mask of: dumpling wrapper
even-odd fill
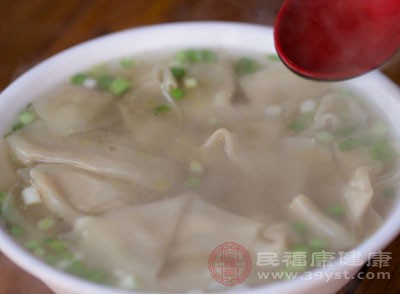
[[[67,136],[72,134],[84,132],[107,126],[116,121],[118,117],[118,110],[115,103],[115,99],[112,95],[83,87],[69,85],[55,94],[36,100],[33,104],[33,108],[53,135],[58,136]]]
[[[107,269],[120,271],[134,275],[147,289],[153,289],[155,280],[159,271],[165,260],[167,251],[183,211],[193,198],[193,195],[183,195],[171,199],[140,205],[132,205],[111,211],[100,217],[81,217],[76,220],[72,231],[61,237],[75,251],[81,253],[84,259],[94,266]]]
[[[59,217],[71,223],[79,216],[86,214],[97,214],[105,212],[127,204],[145,200],[140,195],[151,196],[139,186],[135,186],[127,182],[105,177],[66,165],[56,164],[40,164],[31,169],[29,173],[31,182],[41,196],[42,200],[49,210]]]
[[[203,183],[211,192],[207,195],[202,195],[204,199],[210,198],[210,201],[219,201],[223,206],[227,201],[242,214],[252,216],[267,213],[273,216],[284,213],[284,208],[296,193],[303,190],[310,173],[316,146],[315,140],[307,138],[288,138],[283,140],[269,153],[262,144],[248,144],[242,142],[240,137],[236,139],[227,129],[219,129],[208,138],[201,148],[202,160],[205,164],[208,172],[204,177]],[[268,198],[263,195],[278,195],[273,206],[270,205]],[[220,182],[227,183],[221,186]],[[248,215],[250,210],[252,215]]]
[[[190,288],[197,288],[213,290],[215,284],[208,270],[208,259],[212,251],[219,245],[226,242],[235,242],[245,247],[252,259],[254,268],[256,268],[257,254],[262,252],[275,253],[279,259],[289,249],[289,245],[292,240],[290,234],[291,228],[284,224],[275,224],[269,225],[225,211],[205,202],[200,198],[195,198],[187,208],[179,223],[169,250],[167,259],[163,267],[159,277],[160,288],[172,291],[179,291]],[[258,278],[256,271],[252,271],[245,283],[253,286],[264,282]],[[262,267],[263,270],[276,270],[277,267]]]
[[[144,153],[138,152],[124,146],[118,146],[114,144],[99,143],[86,140],[81,140],[77,138],[59,138],[52,136],[42,123],[37,122],[7,137],[11,149],[20,161],[27,165],[40,162],[45,163],[60,163],[67,164],[96,173],[113,177],[128,181],[132,183],[141,185],[147,188],[162,191],[168,190],[176,181],[179,173],[175,165],[168,161],[150,156]]]

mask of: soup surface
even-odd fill
[[[89,280],[122,288],[158,291],[220,290],[229,289],[215,281],[209,271],[208,260],[212,251],[223,242],[235,242],[243,246],[251,256],[253,265],[249,276],[241,286],[254,286],[272,281],[258,277],[260,271],[301,272],[314,268],[316,264],[315,256],[322,256],[322,262],[331,262],[329,253],[347,252],[376,230],[390,211],[398,184],[397,149],[386,120],[360,97],[346,89],[297,77],[282,66],[276,56],[216,49],[185,49],[178,52],[148,53],[101,64],[76,75],[36,100],[21,112],[0,146],[0,189],[2,215],[8,230],[22,246],[52,266]],[[303,256],[304,263],[289,262],[288,256]],[[266,262],[261,256],[272,256],[276,262]]]

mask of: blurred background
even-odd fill
[[[236,21],[266,25],[273,25],[276,14],[284,0],[126,0],[66,0],[62,1],[46,0],[0,0],[0,92],[4,89],[11,81],[36,64],[50,56],[62,50],[84,41],[106,34],[129,28],[166,22],[212,20],[219,21]],[[400,237],[384,250],[393,252],[393,259],[387,269],[391,274],[391,280],[353,280],[339,293],[400,293]],[[22,271],[0,253],[0,293],[10,293],[14,294],[25,293],[41,294],[52,293],[45,285]],[[391,79],[400,85],[400,52],[386,65],[382,69]],[[368,268],[364,267],[362,271],[367,272]]]

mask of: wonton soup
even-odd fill
[[[274,281],[258,278],[256,271],[303,272],[312,269],[310,256],[314,253],[347,251],[355,247],[380,226],[392,207],[398,180],[397,148],[385,118],[354,92],[328,84],[308,81],[296,76],[283,67],[276,56],[199,48],[166,53],[157,52],[111,61],[78,73],[22,110],[0,145],[2,171],[0,175],[1,211],[9,232],[23,247],[50,265],[85,279],[121,288],[157,291],[223,290],[228,289],[214,281],[209,272],[207,261],[214,248],[225,242],[236,242],[246,248],[253,260],[253,269],[243,285],[249,287]],[[301,252],[307,255],[306,265],[282,264],[256,267],[259,252],[269,252],[281,259],[289,252]]]

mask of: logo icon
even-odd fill
[[[233,242],[225,242],[225,243],[218,245],[211,253],[208,260],[208,269],[213,279],[219,283],[228,286],[234,286],[245,281],[251,272],[252,264],[251,257],[248,251],[240,244]]]

